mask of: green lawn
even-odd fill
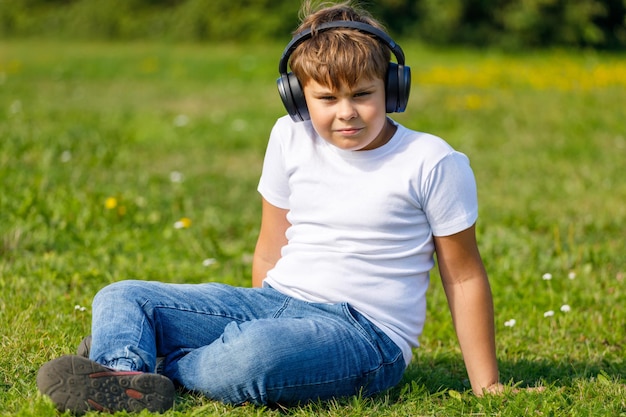
[[[275,119],[284,113],[275,86],[281,45],[250,45],[108,44],[35,40],[0,42],[0,415],[55,416],[54,408],[36,392],[35,375],[40,365],[61,354],[72,353],[82,337],[90,332],[90,304],[95,291],[108,283],[128,278],[192,283],[211,281],[247,286],[260,212],[256,187],[267,137]],[[514,56],[485,51],[438,51],[403,42],[413,74],[413,89],[407,113],[393,117],[412,128],[438,134],[470,157],[480,187],[479,244],[491,278],[496,308],[497,341],[502,381],[520,387],[545,386],[546,391],[477,398],[471,394],[439,279],[433,272],[426,328],[413,362],[400,386],[374,399],[353,398],[283,410],[225,406],[182,392],[169,416],[203,415],[384,416],[521,416],[626,416],[626,293],[626,57],[590,53],[546,52]]]

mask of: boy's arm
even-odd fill
[[[287,219],[288,210],[279,208],[269,203],[263,197],[262,208],[262,216],[260,230],[253,258],[252,273],[252,283],[253,287],[260,287],[268,271],[273,268],[276,263],[281,256],[281,249],[287,242],[285,233],[290,224]]]
[[[475,226],[454,235],[434,238],[440,274],[468,374],[473,391],[479,396],[486,392],[500,392],[503,387],[499,384],[498,368],[495,349],[494,313],[492,297],[487,275],[476,243]]]

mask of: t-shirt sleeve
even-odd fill
[[[476,222],[478,214],[477,189],[474,174],[469,164],[469,160],[464,154],[457,152],[451,152],[437,163],[427,177],[423,206],[434,236],[448,236],[462,231],[470,227]]]
[[[283,151],[280,138],[279,128],[276,124],[272,130],[266,151],[261,175],[257,191],[271,204],[280,208],[287,209],[289,205],[289,198],[290,192],[287,173],[286,173],[283,155]]]

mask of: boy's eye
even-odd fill
[[[327,94],[327,95],[322,94],[316,97],[318,100],[325,101],[333,101],[337,100],[337,96],[331,94]],[[361,98],[366,97],[372,94],[372,92],[370,91],[360,91],[352,94],[353,99],[354,98]]]

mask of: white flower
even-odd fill
[[[545,273],[544,275],[543,273],[542,279],[545,280],[551,280],[552,278],[552,274],[550,273]]]
[[[188,217],[184,217],[174,223],[174,228],[179,229],[185,229],[190,227],[192,223],[191,219],[187,218]]]
[[[139,207],[144,207],[147,205],[147,201],[145,197],[141,196],[137,196],[135,199],[135,204]]]
[[[183,114],[180,114],[175,117],[173,122],[174,126],[178,127],[182,127],[186,126],[189,122],[189,118],[188,116]]]
[[[507,321],[504,324],[505,327],[512,327],[516,324],[516,320],[515,319],[511,319]]]
[[[178,171],[172,171],[169,176],[172,183],[179,183],[183,182],[184,178],[184,174]]]
[[[63,151],[60,157],[61,162],[65,163],[69,162],[72,158],[72,155],[70,151],[68,150],[64,150],[66,151]]]
[[[561,306],[560,311],[566,313],[571,311],[571,307],[567,304],[565,304]]]
[[[569,271],[568,277],[571,281],[572,280],[576,278],[576,273],[573,271],[571,271],[570,273]]]
[[[77,304],[77,305],[74,306],[74,308],[76,311],[80,311],[82,312],[86,311],[86,307],[81,306]]]
[[[208,258],[204,260],[203,259],[202,265],[206,267],[210,266],[216,263],[217,261],[216,259],[212,258]]]
[[[549,310],[544,313],[544,317],[551,317],[555,315],[553,314],[555,314],[553,310]]]
[[[246,120],[240,119],[236,119],[232,122],[231,126],[233,130],[239,132],[243,131],[247,128],[248,122],[247,124]]]
[[[16,100],[12,102],[10,106],[10,113],[12,114],[16,114],[21,112],[22,110],[22,103],[20,100]]]

